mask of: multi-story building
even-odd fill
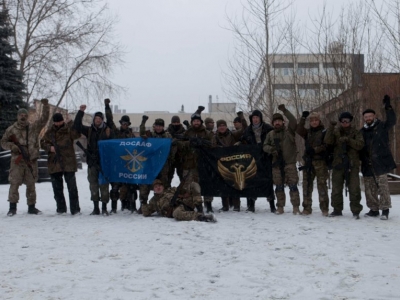
[[[249,110],[258,109],[262,110],[269,120],[279,104],[284,104],[296,115],[300,115],[303,110],[311,110],[348,89],[359,84],[361,79],[361,75],[364,71],[364,56],[361,54],[349,54],[343,53],[336,49],[335,53],[311,54],[279,54],[269,55],[266,59],[253,80],[250,88],[249,105]]]

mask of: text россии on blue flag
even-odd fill
[[[106,182],[116,182],[138,184],[151,184],[155,179],[165,164],[169,154],[171,145],[171,139],[165,138],[133,138],[131,139],[117,139],[100,141],[98,142],[101,166]]]

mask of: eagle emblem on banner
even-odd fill
[[[228,167],[224,166],[220,160],[218,160],[218,170],[221,175],[225,180],[234,182],[234,188],[238,190],[243,190],[246,185],[246,180],[247,180],[255,176],[257,172],[257,167],[255,159],[253,158],[247,168],[244,165],[237,162]]]

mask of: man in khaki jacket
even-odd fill
[[[49,107],[47,98],[40,101],[43,107],[41,117],[33,123],[29,123],[28,118],[28,111],[25,109],[19,109],[17,115],[17,121],[7,129],[1,140],[1,147],[6,150],[11,150],[11,157],[9,177],[10,186],[8,198],[10,205],[8,216],[12,216],[16,214],[17,210],[17,204],[19,200],[19,194],[18,190],[20,185],[26,184],[26,194],[29,214],[42,214],[35,206],[36,202],[36,194],[35,183],[38,178],[38,167],[37,160],[39,157],[39,134],[46,124],[49,117]]]

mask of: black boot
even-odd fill
[[[229,206],[230,208],[234,207],[234,198],[232,197],[227,198],[229,199]]]
[[[117,212],[117,200],[112,200],[111,205],[111,209],[110,214],[116,214]]]
[[[233,207],[234,205],[233,211],[238,212],[240,212],[240,198],[233,197],[232,199],[233,201]]]
[[[8,206],[10,206],[9,210],[7,214],[7,216],[14,216],[16,214],[17,210],[17,203],[11,203],[10,201],[10,205]]]
[[[248,207],[246,211],[249,211],[254,213],[255,211],[255,200],[250,198],[248,198]]]
[[[199,215],[197,218],[198,221],[203,222],[213,222],[213,223],[217,222],[217,220],[213,214],[208,214],[210,215]]]
[[[329,217],[335,217],[344,215],[341,213],[343,212],[335,209],[334,210],[330,215],[329,213]]]
[[[99,202],[100,201],[93,201],[94,207],[94,208],[91,214],[89,215],[100,215]]]
[[[109,216],[109,214],[107,210],[107,203],[103,202],[102,203],[102,215],[105,216]]]
[[[389,209],[385,209],[387,210],[382,210],[382,215],[380,219],[383,220],[388,220],[389,213]]]
[[[219,209],[219,212],[225,211],[229,211],[230,201],[231,198],[225,197],[221,197],[222,203],[222,208]]]
[[[206,202],[206,212],[208,213],[212,212],[210,213],[213,213],[212,202]]]
[[[380,215],[379,211],[380,210],[376,211],[371,210],[363,216],[368,217],[378,217]]]
[[[202,213],[203,213],[203,205],[201,204],[199,205],[197,205],[196,208],[197,212]]]
[[[28,207],[28,214],[33,214],[38,215],[42,214],[42,212],[34,206],[36,205],[34,204],[30,205]]]
[[[276,212],[276,208],[274,200],[269,200],[270,207],[271,213],[275,213]]]

